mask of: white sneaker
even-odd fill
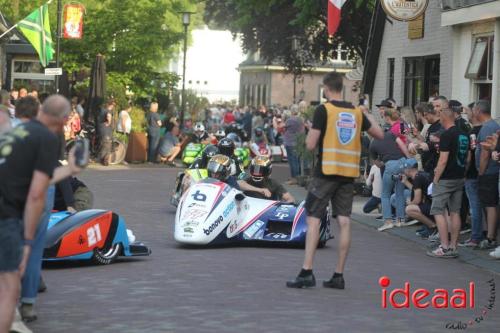
[[[419,223],[419,221],[414,219],[413,219],[411,220],[410,220],[406,222],[403,223],[403,226],[411,226]]]
[[[500,259],[500,246],[498,247],[493,251],[489,253],[490,256],[495,259]]]
[[[381,232],[386,230],[394,228],[394,224],[392,223],[388,223],[386,224],[385,224],[378,228],[377,230]]]
[[[12,333],[12,332],[19,333],[32,333],[32,329],[31,331],[24,323],[21,318],[21,316],[18,309],[16,307],[16,312],[14,321],[11,326],[10,331]]]

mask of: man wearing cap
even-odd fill
[[[411,189],[411,199],[407,204],[406,213],[409,217],[418,221],[425,225],[425,229],[418,235],[424,238],[428,238],[433,233],[437,232],[434,218],[430,215],[430,211],[432,202],[432,198],[428,193],[429,186],[432,182],[432,178],[428,173],[418,170],[418,163],[414,158],[406,160],[404,174],[407,178],[402,180],[407,188]]]
[[[380,104],[379,104],[375,106],[378,108],[379,115],[381,120],[383,120],[385,117],[386,111],[390,109],[395,109],[395,102],[394,104],[388,99],[383,99]],[[390,129],[390,125],[386,123],[385,122],[382,126],[382,127],[384,130],[388,130]]]

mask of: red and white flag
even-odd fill
[[[341,19],[341,9],[347,0],[328,0],[328,32],[329,36],[334,36],[339,26]]]

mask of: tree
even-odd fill
[[[161,89],[174,86],[178,79],[176,75],[165,73],[168,64],[171,59],[177,56],[184,34],[180,12],[185,10],[196,11],[197,5],[197,0],[84,0],[83,3],[86,8],[84,28],[84,36],[82,40],[62,40],[61,47],[62,52],[61,57],[63,66],[69,73],[78,72],[89,72],[96,55],[100,53],[105,56],[108,72],[119,74],[120,82],[128,82],[131,90],[139,97],[148,96],[154,96]],[[16,14],[16,2],[11,0],[0,0],[0,6],[4,15],[8,17],[11,22],[17,22],[47,0],[21,0]],[[57,1],[53,1],[49,8],[52,31],[55,38]],[[200,19],[195,17],[195,23]]]
[[[342,22],[334,38],[329,38],[327,31],[327,0],[249,0],[245,1],[233,0],[206,0],[205,21],[212,26],[229,29],[235,34],[241,34],[244,50],[252,52],[259,51],[261,56],[269,62],[279,60],[285,63],[291,71],[300,70],[304,65],[303,59],[299,61],[292,47],[292,36],[298,37],[300,43],[302,56],[308,59],[325,59],[329,57],[335,57],[339,43],[348,50],[351,58],[363,58],[368,40],[371,17],[376,0],[348,0],[342,8]]]

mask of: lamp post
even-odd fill
[[[184,126],[184,117],[186,110],[186,98],[185,94],[186,74],[186,66],[187,48],[188,28],[190,24],[190,17],[193,12],[182,12],[182,22],[184,26],[184,47],[183,51],[184,55],[183,60],[183,74],[182,95],[182,99],[180,119],[181,130]]]
[[[57,5],[57,17],[56,38],[56,68],[60,68],[60,41],[61,37],[62,21],[62,1],[58,0]],[[56,93],[59,93],[59,76],[56,76],[55,85]]]
[[[292,50],[295,58],[296,57],[298,56],[299,48],[299,41],[297,37],[298,36],[293,36],[292,39]],[[297,75],[295,67],[293,70],[293,103],[295,104],[297,100],[296,97],[296,83]]]

